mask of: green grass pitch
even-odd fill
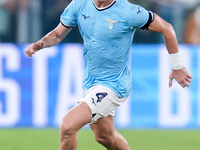
[[[118,130],[127,140],[132,150],[200,150],[200,130]],[[59,129],[56,128],[52,129],[43,129],[21,128],[19,129],[0,129],[0,150],[58,150],[59,142]],[[82,129],[78,134],[79,141],[78,150],[105,150],[105,148],[98,144],[94,139],[92,131],[88,129]]]

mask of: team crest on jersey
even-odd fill
[[[111,30],[115,29],[114,28],[114,23],[120,22],[118,21],[113,20],[113,21],[109,19],[105,19],[109,22],[108,28]]]

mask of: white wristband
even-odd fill
[[[173,70],[178,70],[182,68],[183,66],[181,62],[180,56],[178,51],[177,53],[170,54],[171,65]]]

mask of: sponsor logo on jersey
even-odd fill
[[[137,13],[138,15],[141,11],[139,6],[138,9]]]
[[[85,18],[84,19],[90,18],[90,16],[87,16],[83,14],[81,15]]]

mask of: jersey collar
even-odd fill
[[[117,0],[113,0],[112,3],[105,7],[100,8],[96,6],[94,2],[93,3],[93,4],[98,11],[100,11],[110,8],[116,1]]]

